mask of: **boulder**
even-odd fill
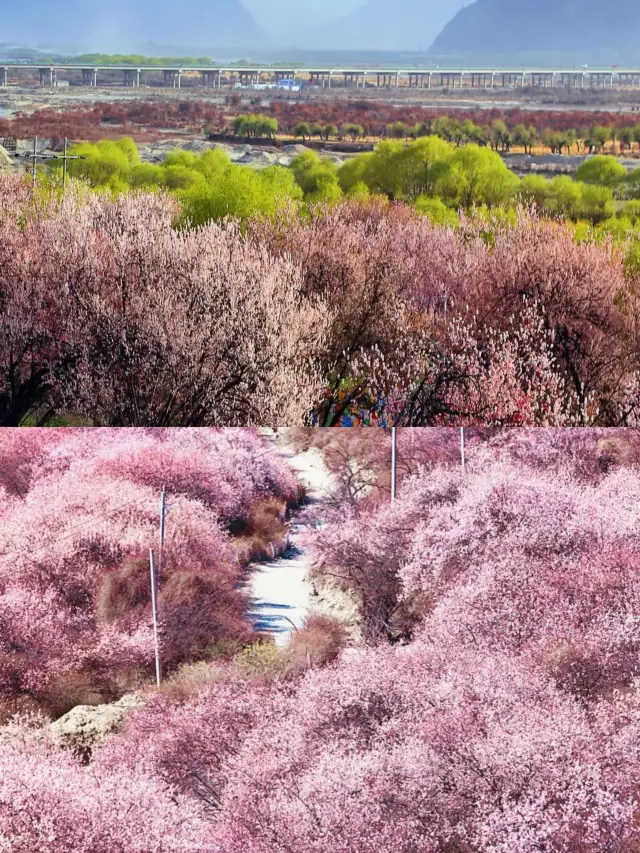
[[[215,146],[211,143],[203,140],[194,139],[183,143],[181,146],[182,150],[189,151],[200,154]]]
[[[14,168],[15,164],[14,160],[4,148],[5,147],[0,146],[0,172],[9,170]]]
[[[264,150],[255,147],[241,157],[232,160],[237,164],[250,166],[256,169],[266,168],[274,164],[278,160],[277,156]]]
[[[285,155],[289,155],[293,157],[297,156],[297,155],[311,150],[309,147],[299,143],[295,143],[289,144],[283,146],[282,150]]]
[[[78,705],[50,725],[51,740],[59,747],[71,749],[76,752],[84,753],[103,743],[109,735],[120,730],[127,715],[132,711],[142,707],[144,703],[135,695],[129,693],[114,703],[95,706]]]

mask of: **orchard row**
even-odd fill
[[[637,424],[640,353],[636,331],[640,318],[638,241],[631,233],[615,241],[591,233],[577,241],[573,227],[518,208],[509,215],[460,215],[456,227],[439,225],[406,205],[377,199],[310,206],[305,215],[284,205],[272,215],[187,228],[178,201],[164,192],[119,194],[115,199],[74,184],[63,197],[44,189],[34,197],[29,185],[15,176],[0,180],[0,420],[2,424],[47,423],[58,414],[71,414],[89,424],[116,426],[331,424],[348,415],[415,425],[474,423],[527,425]]]

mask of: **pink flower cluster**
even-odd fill
[[[377,493],[329,516],[329,523],[311,537],[321,570],[350,588],[365,618],[368,605],[375,604],[368,644],[293,681],[269,683],[220,664],[207,683],[179,702],[158,696],[129,718],[125,731],[96,751],[86,766],[50,749],[17,724],[8,746],[0,735],[0,850],[120,850],[124,835],[131,850],[224,853],[554,853],[634,853],[640,843],[640,581],[638,438],[631,432],[469,431],[464,478],[450,437],[436,430],[400,437],[400,454],[414,454],[415,469],[401,478],[398,501],[390,508]],[[419,618],[403,636],[393,638],[393,619],[419,602]]]
[[[245,518],[258,500],[274,495],[285,500],[295,497],[296,479],[275,451],[255,432],[208,429],[202,431],[81,429],[44,431],[4,430],[0,436],[0,529],[0,701],[58,706],[50,695],[73,674],[83,673],[108,694],[119,671],[148,670],[153,661],[148,560],[149,547],[158,551],[160,490],[166,483],[169,507],[166,524],[165,561],[160,587],[165,660],[176,663],[190,652],[194,633],[206,629],[212,634],[240,636],[248,630],[244,617],[244,597],[235,587],[241,572],[227,527],[230,521]],[[200,596],[199,609],[194,607],[193,596]]]

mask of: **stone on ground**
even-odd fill
[[[125,695],[115,703],[95,706],[80,705],[75,707],[50,725],[50,731],[53,742],[59,746],[81,752],[91,749],[105,741],[109,735],[120,730],[128,713],[143,706],[143,702],[135,695]]]

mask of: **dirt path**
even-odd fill
[[[281,646],[287,644],[295,627],[301,627],[310,607],[312,588],[307,578],[312,558],[299,547],[300,535],[304,527],[296,523],[295,514],[290,523],[289,547],[283,556],[266,563],[252,564],[248,571],[247,586],[250,592],[252,601],[248,616],[257,630],[273,635],[276,645]],[[304,484],[310,502],[321,500],[330,488],[330,477],[324,465],[321,453],[315,447],[297,454],[280,447],[279,452],[286,457],[293,468],[297,471],[299,480]],[[270,435],[269,440],[276,441],[275,436]]]

